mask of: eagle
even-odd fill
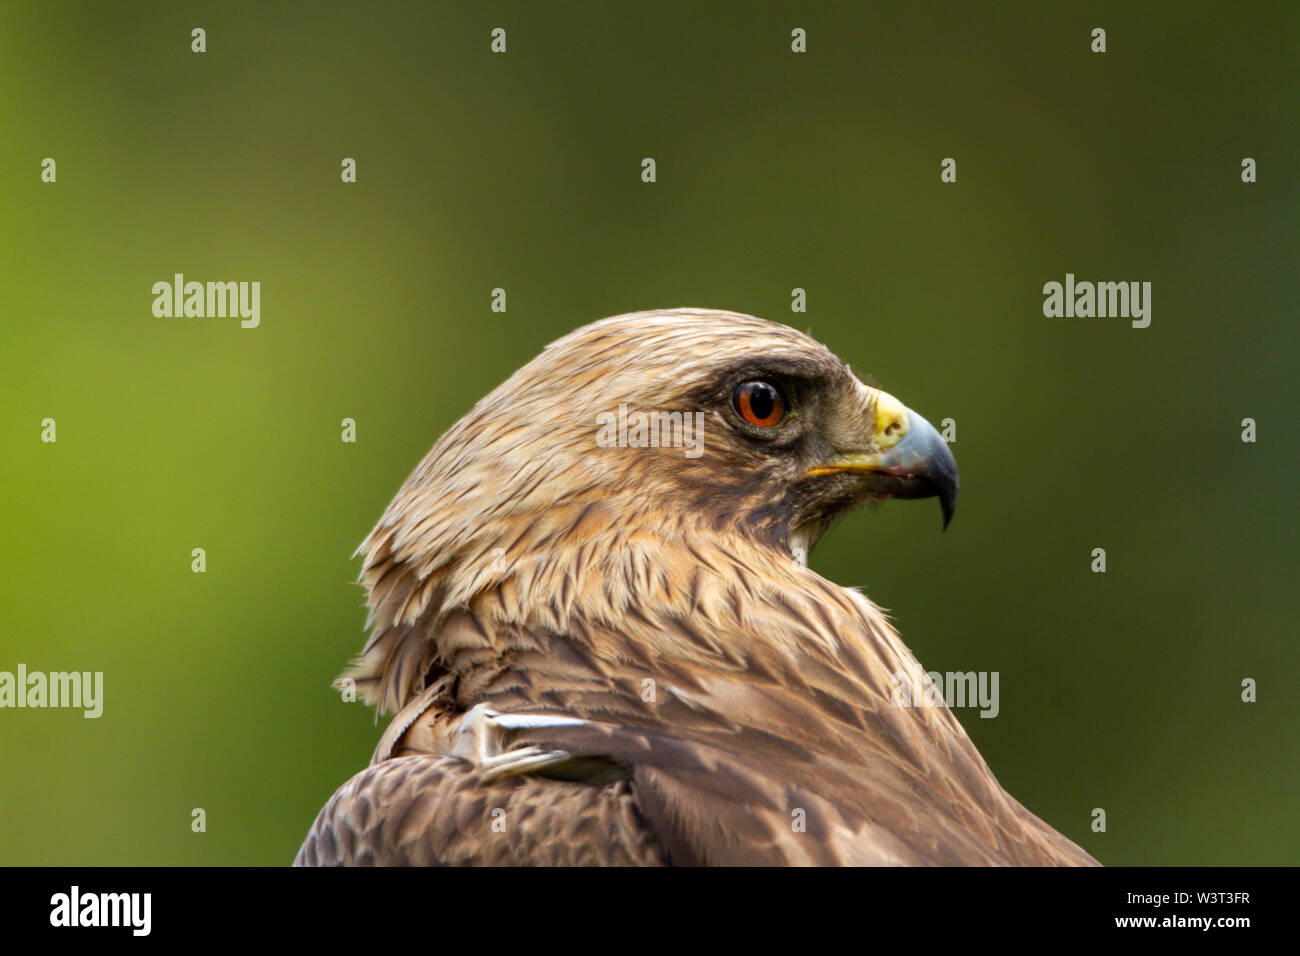
[[[807,554],[835,519],[860,503],[937,496],[946,526],[958,496],[958,474],[949,447],[925,418],[861,379],[825,346],[795,329],[745,314],[681,308],[622,315],[589,324],[552,343],[449,428],[415,469],[359,549],[369,609],[369,641],[339,682],[384,713],[395,713],[368,766],[342,785],[321,810],[295,859],[298,865],[1097,865],[1091,856],[1026,809],[1003,789],[943,700],[899,694],[899,675],[924,673],[881,609],[860,591],[836,585],[807,566]]]

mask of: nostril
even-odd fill
[[[875,439],[879,446],[887,448],[903,440],[909,429],[909,417],[906,407],[893,396],[883,392],[878,392],[875,397]]]
[[[905,420],[901,417],[891,417],[880,435],[880,440],[887,445],[900,441],[907,431],[907,426]]]

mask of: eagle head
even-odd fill
[[[491,589],[506,612],[550,614],[561,628],[568,608],[599,580],[635,575],[625,558],[702,538],[724,537],[804,563],[814,543],[836,517],[856,504],[878,499],[939,497],[945,528],[956,503],[959,477],[949,448],[931,425],[888,393],[862,383],[828,348],[792,328],[747,315],[711,310],[681,309],[620,315],[587,325],[554,342],[479,403],[439,439],[400,491],[362,548],[375,636],[351,674],[382,709],[400,706],[425,663],[410,632],[425,615],[468,605]],[[648,569],[644,587],[601,596],[611,616],[669,586]],[[589,600],[583,610],[588,618],[601,616]]]

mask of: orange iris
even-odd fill
[[[734,394],[734,402],[737,411],[745,421],[752,425],[765,428],[777,425],[784,417],[784,401],[780,392],[770,383],[763,381],[751,381],[738,386]]]

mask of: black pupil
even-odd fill
[[[750,411],[758,420],[767,420],[773,413],[777,399],[776,390],[768,383],[752,383],[745,387],[748,394]]]

